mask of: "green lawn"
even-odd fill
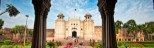
[[[131,46],[134,48],[140,48],[140,46],[138,45],[141,44],[142,46],[142,48],[154,48],[154,41],[148,41],[146,42],[136,42],[139,43],[139,44],[134,44]],[[119,48],[124,48],[125,45],[123,44],[125,43],[127,47],[128,46],[129,47],[133,42],[118,42],[118,44],[117,44]]]
[[[2,45],[0,48],[9,48],[9,46],[13,46],[11,45]],[[24,46],[19,45],[15,45],[15,46],[12,47],[14,48],[22,48]],[[31,45],[27,45],[25,46],[24,47],[25,48],[31,48]],[[51,48],[48,46],[46,46],[46,48]],[[4,46],[5,46],[6,47],[4,47]]]
[[[144,48],[154,48],[154,41],[149,41],[147,42],[137,42],[140,43],[143,47]],[[11,46],[13,45],[3,45],[3,43],[0,43],[0,48],[9,48]],[[124,48],[124,42],[118,42],[118,44],[117,44],[119,48]],[[23,47],[19,44],[17,44],[12,47],[15,48],[17,47],[19,48]],[[136,48],[140,48],[138,44],[135,44],[131,47]],[[134,43],[132,42],[125,42],[128,47],[130,46],[130,44]],[[24,46],[24,48],[31,48],[31,44]],[[46,48],[50,48],[47,44]],[[7,47],[4,47],[5,46]]]

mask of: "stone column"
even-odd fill
[[[114,28],[114,11],[115,5],[117,1],[118,0],[98,0],[98,5],[100,13],[102,18],[102,24],[103,22],[102,26],[104,27],[104,31],[106,32],[102,32],[103,36],[102,38],[103,42],[102,40],[103,44],[103,48],[117,48],[116,37],[115,31]]]
[[[35,16],[34,29],[33,33],[32,46],[31,48],[46,48],[46,19],[51,5],[50,2],[50,0],[32,0],[33,6],[34,4]]]

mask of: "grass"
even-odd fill
[[[31,45],[27,45],[23,47],[24,46],[19,45],[15,45],[15,46],[12,47],[15,48],[31,48]],[[11,45],[2,45],[0,48],[8,48],[6,47],[2,47],[5,46],[13,46]],[[48,46],[46,46],[46,48],[51,48]]]
[[[141,44],[142,46],[142,48],[154,48],[154,41],[149,41],[145,42],[137,42],[138,44],[134,44],[131,46],[134,48],[140,48],[140,45],[138,45]],[[118,41],[118,45],[120,45],[122,43],[122,45],[117,47],[124,48],[125,45],[123,44],[126,43],[126,46],[130,47],[129,46],[134,42],[119,42]]]
[[[137,42],[140,43],[143,47],[144,48],[154,48],[154,41],[149,41],[147,42]],[[23,47],[19,44],[17,44],[12,47],[15,48],[17,47],[19,48]],[[134,48],[140,48],[138,44],[135,44],[131,47]],[[3,45],[2,41],[1,43],[0,41],[0,48],[2,48],[2,46],[13,46],[11,45]],[[129,48],[130,44],[134,43],[132,42],[125,42],[126,43],[128,47]],[[24,48],[31,48],[31,44],[24,46]],[[117,47],[121,48],[124,48],[124,42],[123,42],[120,43],[123,45]],[[50,48],[47,44],[46,48]],[[118,43],[119,43],[119,42],[118,41]]]
[[[3,44],[2,41],[1,43],[0,41],[0,48]]]
[[[14,48],[27,48],[31,48],[31,44],[27,45],[26,45],[23,47],[23,46],[19,44],[13,45],[14,46],[10,45],[3,45],[3,43],[0,43],[0,48],[9,48],[8,46],[11,46]],[[50,48],[47,44],[46,48]],[[4,46],[5,46],[6,47],[4,47]]]

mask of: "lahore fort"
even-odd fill
[[[67,21],[63,19],[64,17],[65,16],[61,13],[59,13],[58,16],[58,18],[55,22],[55,31],[54,38],[60,38],[75,37],[84,38],[89,40],[90,39],[94,38],[94,33],[93,35],[94,31],[95,28],[94,27],[94,21],[90,18],[92,17],[90,13],[87,13],[84,17],[86,18],[82,21],[78,18],[72,18],[67,20]]]
[[[64,13],[60,13],[57,15],[57,19],[55,21],[54,25],[54,29],[47,29],[46,34],[46,39],[48,42],[52,40],[62,40],[66,38],[80,38],[86,40],[94,39],[95,40],[100,40],[101,42],[102,38],[102,33],[103,29],[102,26],[95,26],[93,19],[91,17],[93,16],[89,13],[87,13],[84,15],[85,19],[83,20],[82,20],[79,18],[69,18],[68,20],[64,20],[65,15],[62,14]],[[147,34],[147,35],[142,32],[138,32],[134,35],[133,33],[127,33],[127,29],[125,28],[120,28],[122,29],[118,29],[118,33],[116,33],[116,40],[119,41],[140,41],[153,40],[154,38],[154,33],[152,34]],[[19,37],[20,33],[17,33],[15,36],[14,33],[12,38],[11,35],[12,37],[11,33],[8,32],[10,32],[10,28],[5,28],[2,30],[6,32],[5,39],[11,39],[13,38],[14,40],[17,39],[24,37],[22,36]],[[28,37],[27,35],[28,40],[30,40],[33,38],[30,36]],[[28,29],[31,30],[33,29]],[[22,35],[24,35],[23,33]]]
[[[48,41],[52,39],[59,39],[63,40],[65,38],[77,38],[75,37],[83,38],[85,40],[95,39],[96,40],[102,40],[102,34],[101,32],[103,31],[102,26],[95,26],[93,19],[91,17],[93,16],[89,13],[86,13],[84,17],[86,18],[82,21],[82,20],[79,19],[81,18],[69,18],[68,20],[64,20],[65,15],[64,15],[61,13],[60,13],[56,16],[59,18],[55,20],[55,25],[54,23],[55,29],[52,29],[52,32],[54,32],[54,34],[51,34],[51,32],[47,32],[47,39]],[[142,33],[144,32],[137,32],[134,37],[133,33],[127,33],[127,29],[125,28],[120,28],[122,29],[118,29],[118,33],[116,35],[117,41],[145,41],[147,38],[152,39],[154,38],[154,34],[147,34],[150,36],[148,36],[144,34]],[[52,38],[51,35],[54,35]]]

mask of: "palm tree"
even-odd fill
[[[11,4],[6,4],[7,6],[7,8],[4,12],[0,13],[0,15],[4,14],[4,13],[8,12],[10,17],[15,16],[20,13],[17,9],[16,7],[15,7]]]

